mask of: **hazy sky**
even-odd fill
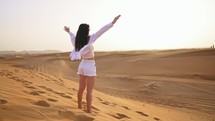
[[[106,24],[112,21],[114,17],[120,14],[122,15],[118,22],[106,33],[99,38],[94,45],[95,50],[128,50],[151,49],[162,49],[185,48],[196,48],[209,47],[213,44],[215,44],[215,0],[0,0],[0,51],[7,50],[14,50],[18,51],[27,50],[54,50],[69,51],[73,49],[69,36],[63,29],[64,25],[69,26],[71,31],[75,33],[77,30],[80,23],[88,23],[91,29],[90,34],[95,32]]]

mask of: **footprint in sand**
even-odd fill
[[[28,84],[25,84],[24,87],[31,89],[35,89],[37,88]]]
[[[154,119],[157,121],[160,121],[160,119],[155,117]]]
[[[77,92],[78,90],[74,88],[67,87],[68,90],[71,90]]]
[[[105,101],[103,102],[100,103],[107,105],[110,105],[110,102]]]
[[[126,109],[127,110],[132,110],[126,106],[120,106]]]
[[[100,111],[99,109],[93,106],[92,107],[93,110]]]
[[[99,101],[103,101],[101,98],[97,97],[96,97]]]
[[[103,104],[106,105],[113,107],[118,105],[116,103],[112,103],[107,101],[100,102]]]
[[[5,70],[3,70],[1,71],[4,76],[12,76],[14,74],[12,72]]]
[[[57,102],[58,100],[50,98],[49,98],[46,100],[53,102]]]
[[[14,70],[17,74],[20,70],[17,69]]]
[[[129,119],[131,118],[127,116],[127,115],[119,113],[115,114],[117,115],[107,114],[117,119],[129,118]]]
[[[73,95],[73,94],[69,92],[66,94],[72,95]]]
[[[0,71],[0,76],[4,76],[4,73]]]
[[[24,92],[31,95],[38,96],[38,95],[46,93],[47,92],[41,91],[35,91],[37,90],[29,92],[24,90],[22,91]]]
[[[53,79],[52,81],[56,83],[60,86],[65,86],[64,82],[61,80],[57,81],[59,80]]]
[[[37,91],[33,91],[28,94],[30,94],[35,96],[40,95]]]
[[[12,79],[16,81],[17,82],[22,83],[24,87],[32,89],[37,89],[34,87],[30,85],[34,83],[32,82],[30,82],[24,79],[18,78],[20,77],[12,76],[8,76],[9,79]]]
[[[62,97],[69,99],[74,99],[70,96],[66,95],[66,94],[54,91],[53,90],[54,93]]]
[[[112,103],[107,101],[105,101],[98,97],[96,97],[102,104],[110,106],[117,106],[117,104],[116,103]]]
[[[62,97],[69,99],[74,99],[72,97],[63,93],[58,92],[50,88],[43,86],[37,86],[39,87],[46,90],[47,91],[49,91],[54,93]]]
[[[49,91],[54,93],[62,97],[69,99],[74,99],[72,97],[63,93],[59,92],[56,91],[50,88],[43,86],[37,86],[44,89],[47,91]]]
[[[44,86],[37,86],[41,88],[42,88],[47,91],[53,91],[53,90]]]
[[[3,99],[0,99],[0,104],[5,104],[9,101]]]
[[[148,115],[142,112],[138,111],[136,111],[138,114],[148,117]]]
[[[64,111],[60,110],[58,112],[59,116],[60,115],[64,117],[64,118],[73,119],[75,121],[92,121],[95,119],[92,117],[90,117],[86,115],[81,114],[77,114],[71,111],[65,110]]]
[[[43,91],[36,91],[41,94],[45,94],[47,92]]]
[[[73,88],[72,89],[73,91],[77,91],[77,89]]]
[[[39,100],[39,101],[33,103],[36,105],[44,107],[50,107],[49,103],[47,103],[47,102],[43,100]]]
[[[46,81],[51,81],[48,79],[46,79]]]

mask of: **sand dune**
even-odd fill
[[[113,121],[117,120],[132,121],[215,121],[215,73],[215,50],[211,49],[193,49],[185,50],[142,51],[114,52],[100,52],[96,53],[96,59],[98,75],[93,96],[93,113],[89,114],[85,112],[86,108],[86,103],[84,100],[84,110],[77,109],[77,100],[76,95],[78,86],[77,81],[76,70],[79,62],[71,62],[69,58],[69,53],[47,54],[34,56],[8,57],[4,56],[5,59],[0,59],[0,121],[35,120],[60,121],[58,120],[69,121]]]

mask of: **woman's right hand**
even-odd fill
[[[112,22],[112,24],[115,24],[118,19],[119,19],[121,15],[117,15],[119,16],[116,16]]]
[[[70,28],[66,26],[64,26],[64,30],[69,33],[70,32]]]

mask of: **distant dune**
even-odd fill
[[[32,54],[28,55],[23,54],[18,56],[6,56],[0,59],[0,121],[30,120],[71,121],[116,121],[120,120],[127,121],[214,121],[215,119],[215,69],[215,49],[182,49],[178,50],[166,50],[144,51],[106,52],[96,52],[97,80],[96,78],[95,90],[93,93],[93,113],[89,114],[85,112],[86,104],[84,100],[84,110],[77,109],[77,100],[76,96],[78,88],[78,78],[76,72],[78,65],[80,61],[71,61],[69,57],[69,52],[61,53],[40,54],[36,55]]]
[[[59,53],[62,51],[54,50],[45,50],[43,51],[0,51],[0,57],[10,58],[24,56],[32,55],[45,54],[55,53]]]

